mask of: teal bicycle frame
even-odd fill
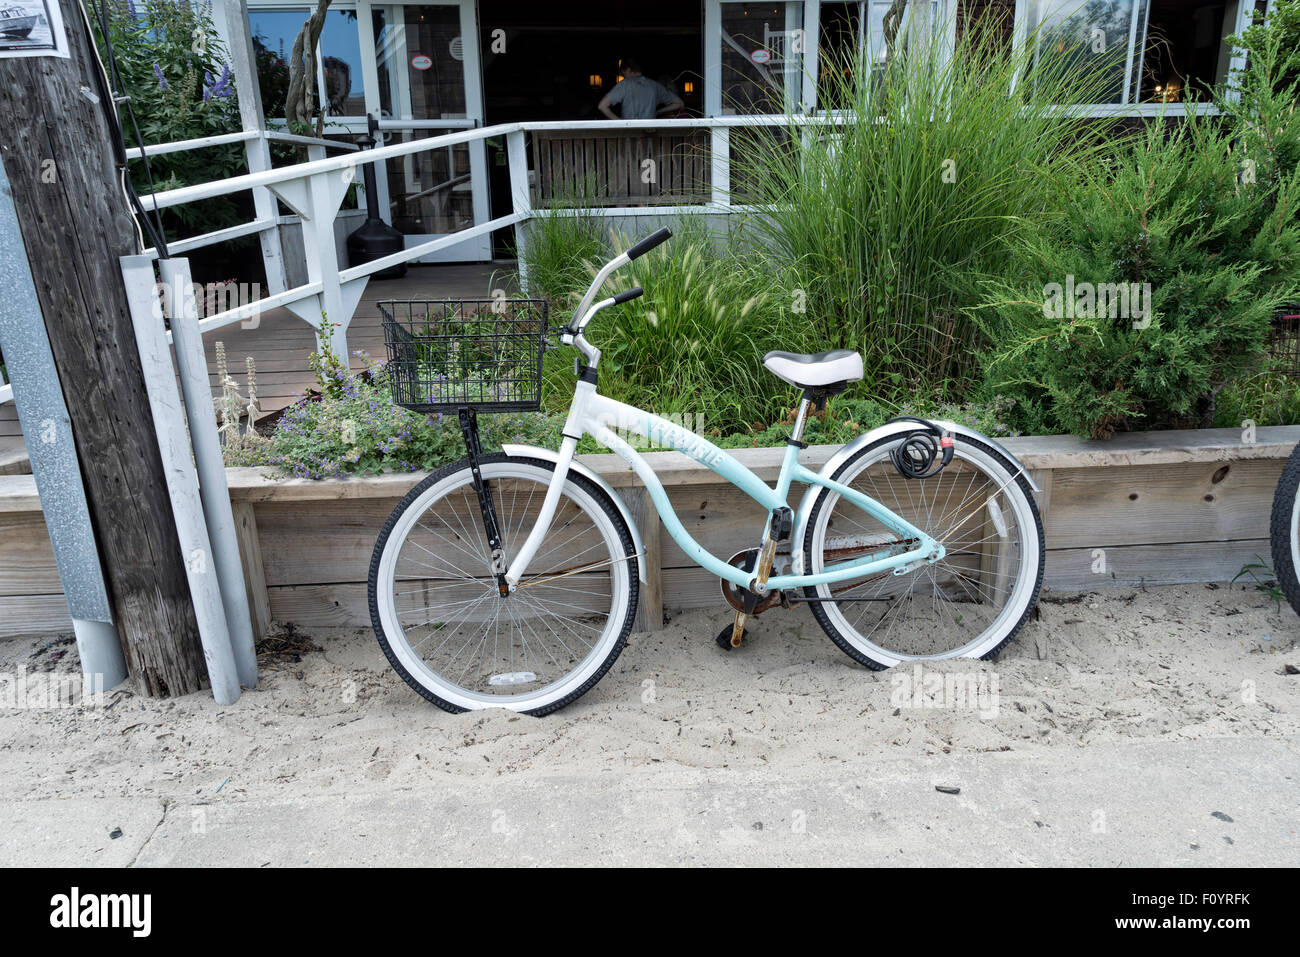
[[[887,545],[861,557],[836,563],[817,573],[774,575],[766,582],[766,591],[796,589],[833,583],[890,572],[901,575],[921,562],[935,563],[945,556],[944,546],[869,496],[809,469],[798,462],[799,447],[788,443],[775,486],[771,488],[751,470],[706,439],[662,417],[598,394],[594,383],[579,381],[566,423],[553,477],[535,526],[504,576],[511,590],[517,587],[553,519],[579,437],[587,433],[625,460],[644,485],[667,532],[688,556],[709,572],[741,588],[750,588],[754,574],[715,556],[693,539],[676,515],[661,482],[646,459],[619,434],[638,433],[655,445],[684,453],[741,490],[770,513],[762,538],[766,541],[773,511],[788,506],[789,491],[794,482],[835,492],[903,538],[915,541],[915,546]]]

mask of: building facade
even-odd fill
[[[826,69],[857,48],[876,61],[884,54],[885,19],[891,0],[758,2],[739,0],[659,0],[653,5],[617,0],[552,4],[511,0],[374,3],[363,0],[335,0],[327,14],[317,60],[327,136],[350,137],[365,132],[368,114],[379,118],[386,143],[502,122],[600,119],[595,106],[620,78],[623,61],[634,58],[646,75],[664,84],[685,103],[680,116],[723,116],[826,109]],[[1235,61],[1227,39],[1268,7],[1264,0],[911,0],[904,15],[908,26],[928,29],[941,50],[952,50],[958,32],[979,20],[1009,41],[1037,32],[1065,28],[1083,18],[1107,49],[1118,50],[1104,102],[1088,105],[1094,116],[1126,111],[1178,113],[1208,87],[1226,82]],[[412,156],[405,164],[391,164],[379,185],[383,215],[415,243],[487,220],[509,205],[503,143],[459,146]],[[265,114],[270,124],[283,116],[291,46],[313,6],[281,0],[247,0]],[[450,258],[486,259],[492,252],[486,239]],[[534,152],[534,166],[550,160]]]

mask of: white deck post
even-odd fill
[[[345,309],[341,286],[334,222],[344,194],[354,175],[355,167],[340,172],[313,174],[308,180],[310,217],[304,220],[304,236],[306,243],[310,277],[322,283],[320,298],[323,315],[317,327],[317,338],[322,344],[328,340],[334,353],[346,364],[348,360],[346,333],[352,317],[350,309]],[[318,275],[310,276],[314,264]]]
[[[516,130],[507,134],[507,150],[513,213],[522,217],[514,226],[520,283],[526,289],[528,281],[525,253],[527,246],[528,222],[532,215],[531,195],[528,174],[526,140],[524,130]]]
[[[214,19],[220,31],[224,26],[224,36],[239,103],[242,129],[264,134],[266,127],[249,24],[249,13],[246,0],[219,0],[219,14]],[[256,219],[270,223],[259,234],[268,287],[272,295],[288,289],[278,223],[278,211],[275,198],[266,187],[252,188]],[[244,143],[249,173],[257,173],[272,169],[269,143],[263,134]]]
[[[306,264],[309,283],[320,283],[321,293],[285,305],[316,328],[318,345],[328,345],[336,355],[346,363],[348,359],[346,332],[366,281],[365,277],[344,284],[341,279],[334,222],[348,188],[355,178],[356,166],[348,165],[340,169],[317,173],[273,184],[270,188],[275,195],[301,217]],[[315,162],[325,159],[324,148],[318,145],[308,146],[309,160]]]
[[[711,129],[710,169],[711,205],[726,208],[730,202],[730,167],[729,144],[729,128],[725,126],[716,126]]]

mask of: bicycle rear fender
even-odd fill
[[[634,551],[638,558],[639,579],[647,583],[646,564],[643,544],[638,527],[630,511],[611,485],[592,470],[575,460],[570,463],[570,470],[576,472],[606,493],[614,503],[630,531],[633,541]],[[539,459],[555,463],[559,462],[559,452],[532,446],[512,444],[502,444],[502,450],[508,457],[522,457]]]
[[[885,424],[860,436],[836,452],[825,464],[819,474],[829,479],[839,467],[864,447],[882,439],[915,431],[919,428],[918,423],[904,421]],[[823,487],[814,485],[805,492],[796,511],[791,539],[792,549],[792,573],[803,574],[804,551],[801,544],[814,506],[819,497],[828,491]],[[1004,456],[1015,466],[1023,468],[1012,453],[998,442],[967,427],[945,420],[930,420],[959,437],[972,438],[992,448]],[[1026,469],[1023,474],[1033,491],[1040,495],[1042,491]]]

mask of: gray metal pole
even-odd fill
[[[72,619],[84,679],[105,690],[122,682],[127,676],[126,661],[113,622],[98,547],[92,525],[70,421],[21,234],[7,176],[0,161],[0,310],[0,341],[16,407],[65,596]]]
[[[248,599],[215,415],[207,365],[187,258],[159,260],[159,270],[165,290],[164,305],[170,319],[174,349],[185,405],[185,412],[198,475],[202,504],[240,683],[246,688],[257,687],[257,663]]]
[[[160,305],[152,259],[146,255],[120,257],[124,282],[136,335],[150,408],[154,419],[175,522],[187,577],[214,700],[221,705],[233,704],[241,696],[240,683],[207,528],[203,516],[197,478]]]

